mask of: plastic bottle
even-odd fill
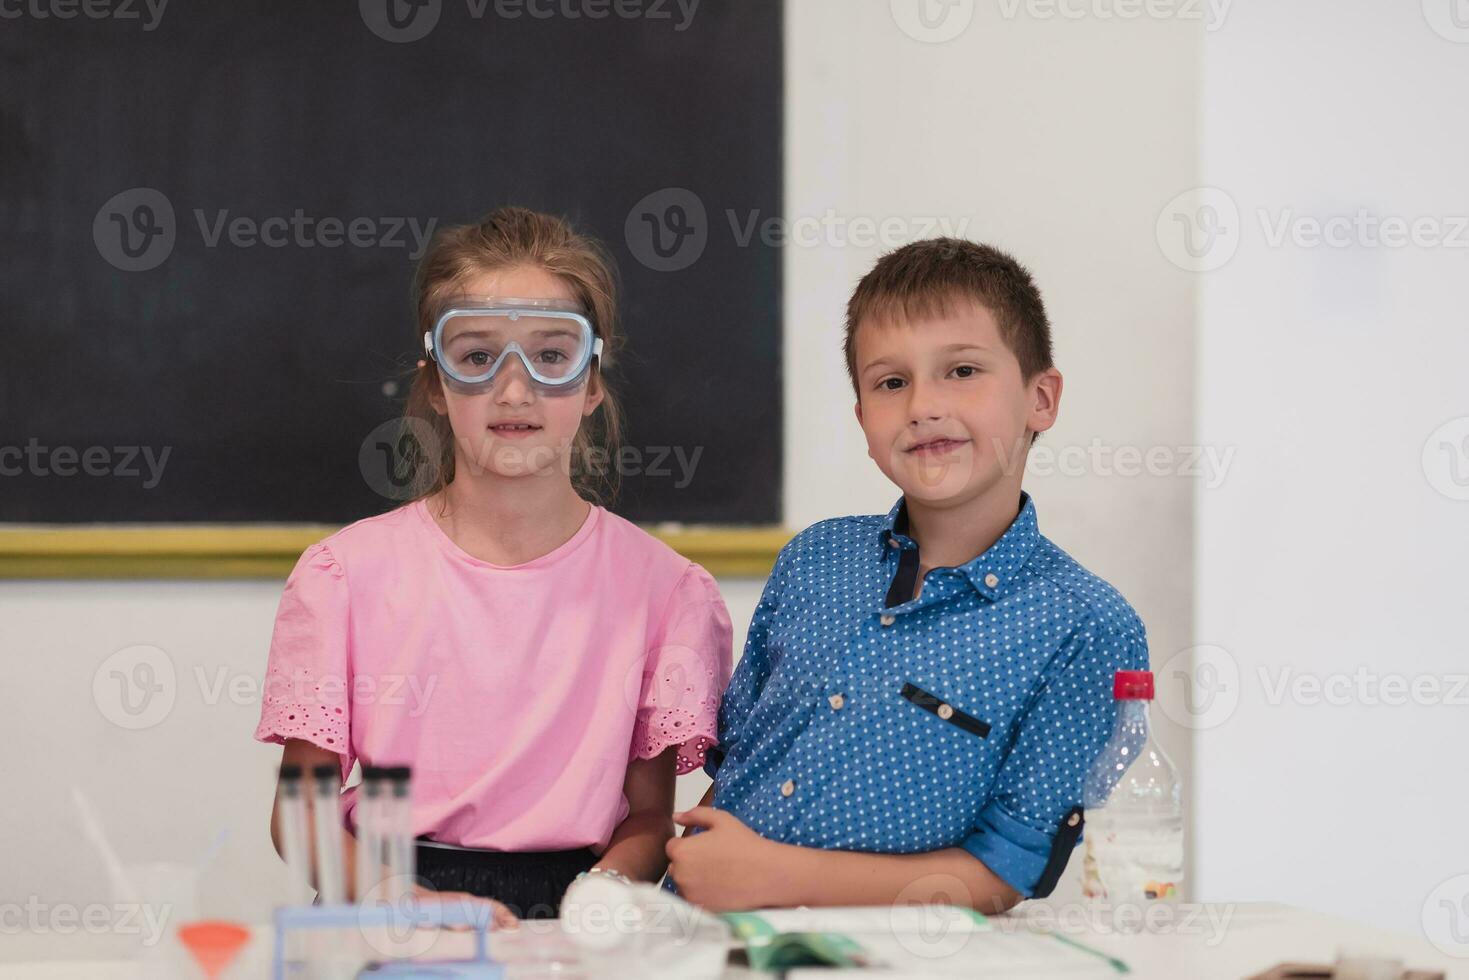
[[[1183,876],[1183,825],[1181,783],[1176,768],[1150,734],[1148,710],[1155,690],[1151,671],[1117,671],[1114,680],[1114,698],[1117,704],[1117,722],[1111,737],[1094,762],[1084,785],[1083,804],[1085,809],[1083,890],[1088,897],[1114,903],[1180,900]]]

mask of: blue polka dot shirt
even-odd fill
[[[715,803],[767,838],[807,847],[899,854],[963,847],[1021,894],[1048,894],[1081,836],[1083,779],[1115,725],[1112,679],[1117,670],[1148,670],[1147,640],[1142,622],[1120,594],[1039,533],[1034,503],[1022,493],[1018,516],[992,548],[963,566],[931,569],[916,600],[918,545],[907,534],[906,508],[901,498],[888,515],[825,520],[802,531],[781,551],[755,613],[744,652],[721,703],[718,747],[710,752],[705,768],[715,778]]]

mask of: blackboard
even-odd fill
[[[362,0],[361,4],[72,2],[36,0],[0,29],[0,321],[4,342],[0,403],[0,522],[347,522],[397,506],[366,479],[358,461],[365,439],[398,414],[415,357],[410,279],[424,230],[473,220],[501,203],[561,213],[606,244],[620,267],[625,355],[613,368],[628,419],[622,495],[613,508],[634,520],[737,524],[778,523],[781,475],[780,250],[739,230],[781,213],[782,121],[781,4],[772,0]]]

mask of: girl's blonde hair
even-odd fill
[[[447,228],[438,233],[419,265],[413,290],[418,325],[414,344],[421,350],[423,333],[432,329],[436,309],[443,299],[460,291],[475,276],[526,266],[538,267],[556,276],[568,286],[602,340],[604,354],[589,367],[588,390],[600,385],[604,398],[597,411],[583,421],[574,440],[571,473],[573,485],[581,495],[596,503],[609,504],[617,494],[616,466],[606,464],[616,458],[622,427],[621,408],[603,373],[601,361],[612,356],[618,346],[616,280],[612,259],[597,241],[579,233],[564,219],[518,207],[501,207],[489,213],[477,223]],[[455,478],[454,437],[447,417],[435,411],[430,396],[442,390],[437,364],[425,355],[414,372],[405,409],[405,431],[422,431],[426,425],[433,437],[419,440],[419,453],[413,461],[416,476],[414,501],[435,494]]]

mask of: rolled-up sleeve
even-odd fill
[[[1045,677],[1018,726],[1013,744],[997,776],[994,789],[972,832],[960,845],[1027,898],[1049,893],[1082,833],[1081,802],[1086,773],[1113,731],[1117,713],[1111,688],[1116,670],[1148,670],[1148,644],[1144,632],[1083,626]]]

